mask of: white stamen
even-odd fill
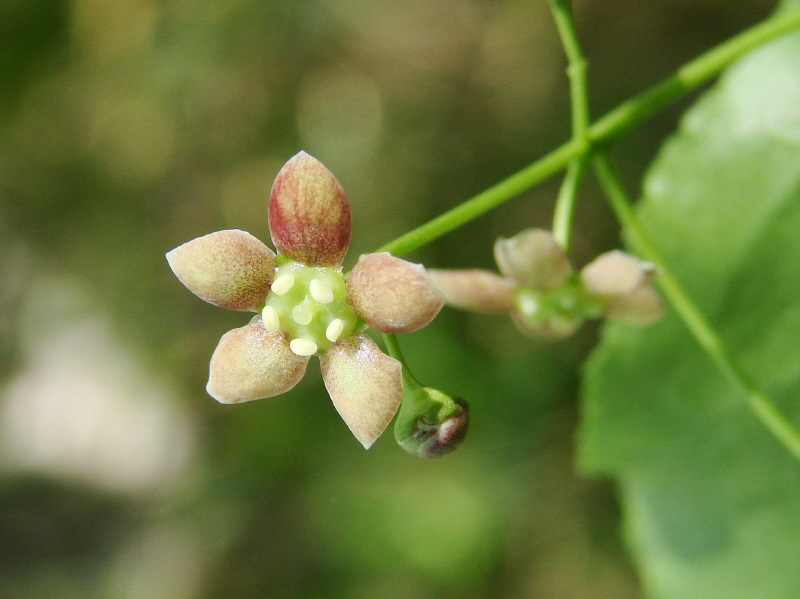
[[[292,310],[292,317],[295,322],[300,325],[307,325],[312,321],[313,315],[310,309],[306,306],[302,304],[297,304]]]
[[[322,304],[326,304],[332,302],[334,298],[333,292],[329,286],[326,283],[319,279],[312,279],[310,283],[310,293],[313,299]]]
[[[317,349],[317,346],[315,342],[307,339],[298,338],[290,341],[290,348],[293,353],[300,356],[310,356],[316,353]]]
[[[276,278],[271,287],[272,292],[278,295],[283,295],[287,293],[293,287],[294,283],[294,276],[289,273],[285,273]]]
[[[535,315],[539,311],[540,305],[538,301],[533,297],[527,294],[520,294],[518,297],[518,306],[521,312],[526,315],[530,316]]]
[[[275,332],[280,329],[280,323],[278,311],[273,307],[268,305],[262,310],[262,319],[263,325],[268,331]]]
[[[330,322],[327,328],[325,334],[327,339],[332,342],[336,342],[341,335],[344,327],[344,321],[341,319],[335,319]]]

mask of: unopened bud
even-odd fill
[[[614,296],[626,294],[647,283],[654,268],[651,264],[644,262],[629,254],[618,250],[614,250],[598,256],[595,260],[584,267],[581,272],[582,282],[588,293],[597,296]]]
[[[494,248],[495,257],[502,274],[513,279],[521,286],[541,291],[547,291],[563,284],[573,271],[565,251],[560,247],[550,232],[542,229],[526,229],[510,239],[498,239]]]
[[[452,397],[436,389],[425,387],[418,387],[414,389],[404,389],[402,403],[395,424],[395,437],[399,445],[408,452],[429,459],[438,458],[455,450],[465,438],[469,424],[468,405],[463,399]]]
[[[663,301],[652,285],[651,280],[656,268],[651,264],[644,262],[626,253],[616,250],[601,255],[581,271],[581,280],[588,295],[601,301],[603,315],[634,325],[645,325],[656,321],[663,315],[664,309]]]

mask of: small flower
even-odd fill
[[[653,266],[621,251],[604,253],[576,274],[563,250],[547,230],[528,229],[509,239],[498,239],[493,252],[503,276],[477,269],[456,271],[436,270],[428,271],[431,277],[450,305],[467,310],[496,313],[509,313],[520,329],[529,334],[553,338],[565,337],[575,331],[584,319],[605,316],[636,325],[646,325],[660,318],[664,309],[663,302],[651,283]]]
[[[403,387],[400,362],[384,354],[362,330],[368,325],[384,333],[404,333],[419,329],[434,318],[444,303],[423,267],[383,253],[363,255],[350,273],[344,276],[341,265],[349,245],[351,229],[350,205],[341,186],[332,173],[312,156],[301,151],[286,163],[275,179],[269,200],[269,227],[278,255],[250,234],[239,230],[219,231],[187,242],[166,254],[170,267],[183,284],[204,301],[229,309],[258,313],[248,324],[224,334],[211,359],[207,393],[222,403],[233,404],[277,395],[292,389],[304,375],[310,356],[319,355],[324,383],[339,414],[363,446],[368,449],[389,424],[401,401]]]

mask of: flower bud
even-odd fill
[[[647,283],[654,267],[627,253],[618,250],[614,250],[600,255],[592,262],[585,266],[581,272],[582,282],[588,293],[597,296],[613,296],[626,294]]]
[[[405,386],[403,394],[403,400],[395,424],[395,437],[399,445],[408,452],[429,459],[438,458],[455,450],[465,438],[469,424],[468,405],[463,399],[450,396],[437,389],[426,387],[409,388]]]
[[[663,315],[664,309],[663,301],[652,285],[651,280],[655,267],[621,251],[615,250],[601,255],[581,271],[581,281],[587,293],[601,302],[603,315],[631,324],[642,326],[656,321]]]
[[[526,229],[512,238],[506,239],[498,239],[494,248],[495,257],[498,265],[504,276],[514,279],[520,286],[542,291],[553,289],[565,282],[573,271],[568,257],[549,231],[538,229]]]

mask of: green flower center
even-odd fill
[[[533,326],[543,326],[557,334],[569,334],[582,319],[599,315],[599,308],[596,301],[586,295],[576,276],[572,276],[559,286],[553,289],[544,291],[522,287],[517,289],[515,299],[516,305],[523,319]]]
[[[290,336],[290,349],[297,355],[309,356],[325,350],[335,342],[351,335],[356,331],[359,319],[346,300],[347,291],[344,278],[338,269],[330,267],[313,267],[292,261],[286,261],[276,270],[275,277],[262,310],[262,322],[269,331],[283,330]]]

